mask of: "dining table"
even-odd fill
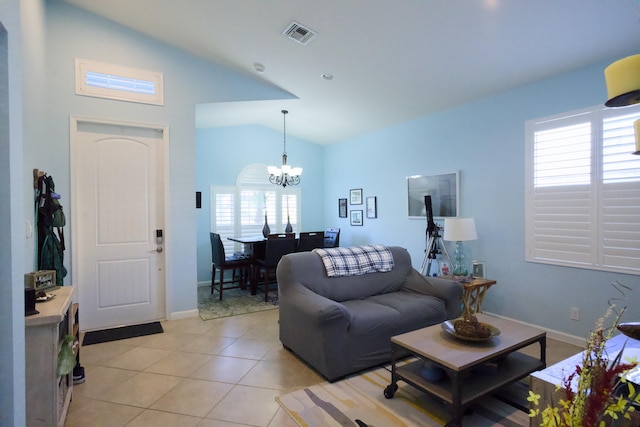
[[[255,235],[251,236],[227,237],[228,240],[243,244],[243,252],[245,256],[253,260],[258,259],[264,259],[266,250],[266,243],[268,239],[261,235]],[[256,294],[258,278],[253,277],[253,267],[252,270],[249,274],[249,282],[252,296]],[[296,233],[296,241],[300,235]]]
[[[252,260],[263,258],[265,257],[266,243],[267,239],[261,235],[257,235],[253,236],[228,237],[228,240],[243,244],[243,251],[244,255]],[[251,295],[256,295],[257,291],[257,278],[254,277],[253,266],[252,264],[248,277],[248,282],[250,287]]]
[[[243,244],[243,252],[245,255],[254,259],[264,256],[264,252],[266,245],[267,240],[264,236],[260,235],[253,236],[229,237],[228,236],[228,240],[236,242]]]

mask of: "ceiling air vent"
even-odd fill
[[[314,31],[304,27],[300,24],[294,21],[281,33],[286,36],[292,40],[305,46],[316,34]]]

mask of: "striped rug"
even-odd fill
[[[392,399],[386,399],[383,393],[384,389],[390,382],[390,372],[383,367],[372,371],[333,383],[326,382],[306,388],[278,397],[278,402],[301,427],[331,427],[335,426],[404,427],[423,426],[432,427],[443,426],[450,420],[450,416],[443,404],[401,381],[398,383],[399,388]],[[516,427],[529,426],[529,418],[527,414],[495,398],[488,397],[477,402],[472,408],[472,412],[464,417],[462,425],[470,427],[488,427],[493,426]]]

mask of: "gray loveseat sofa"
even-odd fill
[[[341,277],[328,277],[321,257],[315,252],[302,252],[286,255],[280,261],[277,268],[277,278],[279,293],[279,337],[283,345],[304,360],[330,381],[334,381],[352,373],[387,362],[391,359],[390,337],[399,334],[442,322],[460,316],[460,296],[463,288],[460,282],[438,278],[426,278],[412,267],[410,255],[405,248],[391,246],[390,250],[394,261],[392,271]]]

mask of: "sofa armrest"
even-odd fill
[[[447,312],[448,319],[459,317],[461,312],[461,298],[463,291],[463,285],[458,281],[435,277],[425,277],[413,268],[412,271],[405,282],[403,288],[410,291],[433,296],[439,298],[444,301]]]
[[[283,310],[283,298],[284,300],[284,310],[298,318],[302,318],[307,319],[314,324],[324,327],[329,323],[336,322],[348,325],[351,321],[351,315],[348,309],[343,305],[337,302],[315,293],[307,288],[299,284],[291,286],[280,298],[280,309]]]

